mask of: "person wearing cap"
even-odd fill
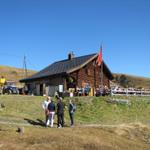
[[[45,125],[47,125],[48,115],[48,108],[47,110],[48,106],[49,102],[50,104],[51,99],[52,98],[48,96],[46,100],[42,103],[42,107],[44,111],[45,115]]]
[[[64,127],[64,105],[62,101],[62,100],[61,96],[58,100],[57,107],[57,124],[58,128]]]

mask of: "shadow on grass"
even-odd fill
[[[23,119],[28,122],[30,124],[35,126],[39,126],[46,127],[45,122],[43,122],[43,121],[39,119],[33,120],[26,118]],[[65,124],[64,123],[64,127],[71,127],[69,125]],[[57,124],[58,123],[54,122],[54,126],[57,126]],[[50,126],[50,125],[49,124],[49,126]]]
[[[39,119],[33,120],[25,118],[23,119],[28,122],[30,124],[36,126],[40,126],[45,127],[45,123],[41,120]]]

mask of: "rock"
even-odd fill
[[[24,131],[24,127],[18,127],[17,132],[22,134],[26,131]]]
[[[1,103],[1,108],[5,108],[5,104],[3,103]]]
[[[110,99],[106,100],[107,103],[114,104],[120,104],[127,105],[131,105],[131,104],[130,100],[126,99]]]

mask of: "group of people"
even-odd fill
[[[57,102],[56,106],[55,104],[51,97],[47,97],[47,99],[43,102],[42,106],[44,110],[45,114],[45,124],[47,128],[50,124],[50,127],[53,127],[54,126],[54,122],[55,112],[57,115],[57,127],[59,128],[64,127],[64,113],[65,105],[64,105],[62,97],[57,97]],[[71,99],[69,102],[68,108],[68,112],[70,117],[70,126],[73,126],[74,124],[74,114],[76,107],[74,103],[73,103]]]

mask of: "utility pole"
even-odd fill
[[[26,60],[26,56],[24,54],[23,65],[23,77],[27,78],[27,69]]]

